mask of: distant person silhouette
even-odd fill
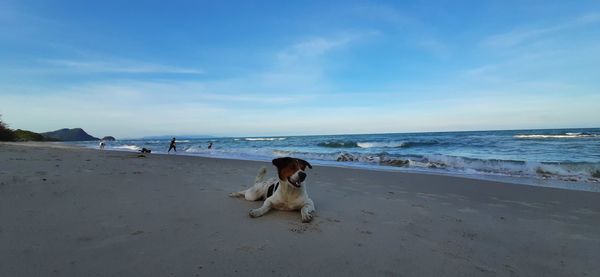
[[[207,148],[210,149],[212,148],[213,143],[211,142],[209,142],[209,144]]]
[[[176,149],[176,138],[173,138],[170,143],[169,149],[168,150],[168,154],[172,149],[176,152],[177,152]]]

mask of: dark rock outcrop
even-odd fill
[[[70,141],[86,141],[99,140],[99,138],[94,137],[90,135],[80,128],[76,128],[70,129],[66,128],[50,132],[40,133],[45,138],[49,140]]]
[[[104,141],[116,141],[116,139],[114,137],[110,136],[106,136],[101,139]]]
[[[351,154],[347,153],[342,153],[337,157],[336,161],[341,162],[353,161],[357,161],[359,159]]]

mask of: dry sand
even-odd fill
[[[314,167],[307,180],[309,194],[316,204],[317,216],[312,223],[302,224],[299,213],[271,211],[263,217],[252,220],[246,212],[262,204],[228,197],[227,193],[250,186],[258,169],[265,164],[274,172],[269,163],[179,156],[151,155],[141,159],[134,153],[68,148],[47,144],[0,144],[0,276],[340,276],[600,276],[600,193],[545,188],[443,176],[324,167]]]

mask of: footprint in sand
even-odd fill
[[[477,234],[476,233],[468,232],[463,232],[462,235],[463,238],[466,238],[470,240],[475,240],[477,238]]]
[[[303,223],[304,224],[296,223],[295,222],[291,224],[292,226],[293,227],[289,228],[289,231],[301,234],[308,231],[313,232],[321,232],[321,230],[318,225],[318,223],[309,224]]]
[[[474,267],[478,270],[483,273],[487,273],[494,274],[494,276],[496,272],[493,270],[484,266],[475,265]]]
[[[133,236],[142,234],[145,232],[141,230],[136,230],[138,231],[135,231],[129,234]]]
[[[236,249],[239,251],[248,252],[252,252],[261,251],[265,250],[266,246],[265,245],[257,246],[259,247],[244,245],[246,246],[242,246]]]
[[[354,229],[361,234],[370,235],[372,234],[372,231],[368,230],[363,230],[358,228]]]
[[[361,210],[362,213],[370,215],[375,215],[375,213],[371,211],[367,210],[363,210],[365,209]]]

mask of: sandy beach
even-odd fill
[[[251,219],[247,211],[262,204],[228,197],[228,193],[250,186],[259,168],[267,165],[270,177],[276,175],[271,163],[171,155],[149,155],[140,158],[136,153],[73,148],[50,143],[3,144],[0,150],[0,276],[600,276],[600,193],[565,190],[444,176],[316,166],[308,172],[307,184],[309,194],[315,203],[316,217],[310,224],[301,223],[300,213],[273,211],[261,218]]]

